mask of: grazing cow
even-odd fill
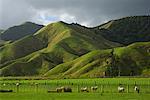
[[[122,87],[120,83],[118,87],[118,92],[121,93],[119,92],[124,92],[125,90],[123,86]]]
[[[16,85],[17,86],[19,86],[21,84],[17,82]]]
[[[60,88],[56,88],[56,91],[59,93],[63,91],[61,87]]]
[[[90,88],[92,89],[90,90],[95,92],[98,88],[98,86],[93,86]]]
[[[69,87],[64,87],[63,90],[65,92],[72,92],[72,89]]]
[[[13,90],[0,90],[0,92],[4,93],[9,92],[13,92]]]
[[[86,87],[82,88],[81,87],[81,92],[89,92],[88,88]]]
[[[56,90],[58,93],[63,92],[72,92],[72,89],[69,87],[58,87],[60,88],[56,88]]]
[[[134,89],[138,94],[140,91],[140,90],[138,86],[136,85],[135,84]]]

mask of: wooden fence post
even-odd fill
[[[38,83],[35,83],[36,87],[36,92],[38,92]]]
[[[129,93],[129,85],[127,83],[127,93]]]
[[[19,85],[17,85],[17,92],[19,92]]]
[[[19,92],[19,85],[21,84],[17,83],[16,82],[17,92]]]
[[[94,81],[96,87],[97,84],[96,81]]]
[[[79,85],[77,85],[78,93],[80,92],[79,89]]]
[[[103,85],[101,85],[101,93],[105,92],[103,90]]]

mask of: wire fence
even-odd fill
[[[70,87],[72,90],[72,92],[81,92],[81,88],[85,88],[85,87],[90,91],[88,92],[104,93],[118,93],[118,84],[100,84],[96,83],[92,84],[84,83],[76,84],[68,82],[69,83],[61,83],[57,82],[56,84],[46,83],[47,82],[43,83],[34,83],[30,82],[32,83],[21,83],[18,85],[15,84],[17,83],[1,83],[0,86],[0,90],[13,90],[13,92],[17,92],[21,93],[30,92],[40,93],[49,91],[50,90],[56,91],[56,88],[64,86],[65,87]],[[125,90],[124,89],[124,93],[132,93],[137,92],[134,89],[135,84],[122,84],[122,86],[123,86]],[[138,86],[140,89],[140,93],[150,93],[150,85],[148,84],[138,84]],[[94,87],[92,86],[97,86],[97,90],[96,91],[92,91],[91,87]]]

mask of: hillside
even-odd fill
[[[95,50],[80,57],[72,61],[65,63],[59,65],[55,67],[49,71],[45,74],[43,75],[48,76],[54,78],[81,78],[86,77],[84,78],[91,77],[106,77],[112,74],[112,76],[119,76],[117,75],[124,76],[128,76],[143,75],[150,76],[149,72],[150,66],[150,42],[142,42],[140,43],[135,43],[130,45],[126,47],[122,47],[116,48],[114,50],[114,55],[113,57],[111,53],[112,51],[111,49],[105,50]],[[112,65],[113,61],[111,60],[115,59],[113,67]],[[112,69],[112,70],[109,69],[113,68]]]
[[[34,33],[43,27],[43,25],[39,25],[31,22],[26,22],[20,25],[11,27],[4,31],[2,32],[4,33],[0,34],[0,37],[2,40],[9,41],[9,40],[14,41],[22,38],[28,35],[34,34]]]
[[[45,44],[36,38],[32,36],[28,36],[24,38],[11,43],[9,43],[1,47],[0,48],[0,54],[1,62],[0,60],[1,64],[2,64],[8,61],[9,61],[25,56],[31,53],[43,48],[44,46],[45,48]]]
[[[37,32],[33,35],[28,36],[22,39],[16,41],[10,44],[6,45],[1,48],[0,49],[0,56],[2,59],[1,61],[2,75],[20,75],[24,76],[25,75],[29,75],[33,74],[34,75],[39,75],[40,73],[44,73],[50,69],[52,67],[54,67],[59,64],[62,63],[70,61],[91,51],[93,50],[100,49],[106,49],[116,47],[121,45],[117,43],[111,42],[98,35],[86,28],[82,29],[82,26],[80,30],[79,26],[75,26],[61,22],[56,22],[58,23],[53,23],[43,28]],[[19,72],[21,73],[18,73],[17,69],[21,70]],[[6,73],[6,68],[8,72]],[[22,70],[24,71],[22,73],[21,69]],[[3,73],[4,68],[5,70]]]
[[[53,52],[47,53],[43,53],[43,51],[37,52],[12,62],[6,63],[5,67],[1,68],[1,74],[5,76],[23,76],[38,75],[43,76],[47,76],[53,78],[86,78],[91,77],[89,78],[96,77],[106,77],[111,75],[112,76],[142,76],[150,76],[149,72],[150,66],[150,42],[142,42],[140,43],[135,43],[125,47],[121,47],[115,48],[113,54],[114,54],[112,57],[112,49],[102,50],[94,50],[84,55],[79,57],[75,56],[74,60],[66,61],[68,62],[63,62],[52,53]],[[115,59],[114,61],[112,60]],[[114,63],[113,65],[111,64]]]
[[[150,16],[133,16],[131,17],[127,17],[115,20],[112,20],[106,23],[101,25],[94,28],[93,28],[97,34],[100,34],[105,38],[111,41],[117,42],[125,45],[128,45],[135,42],[141,42],[146,41],[144,42],[150,41]]]
[[[110,21],[94,28],[88,28],[74,23],[70,24],[60,21],[61,22],[52,23],[42,28],[36,32],[22,37],[14,42],[10,41],[0,41],[4,43],[0,48],[0,76],[47,76],[51,78],[78,78],[97,77],[120,76],[150,76],[150,52],[149,23],[149,16],[136,16],[134,17],[128,17],[116,20]]]

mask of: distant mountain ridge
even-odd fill
[[[2,32],[4,33],[0,34],[1,39],[7,41],[12,40],[10,41],[14,41],[22,38],[28,35],[34,34],[34,33],[43,27],[45,27],[43,25],[39,25],[31,22],[26,22],[20,25],[11,27],[4,31]]]
[[[132,16],[130,17],[125,17],[120,19],[114,20],[112,20],[104,24],[98,26],[94,28],[96,33],[100,33],[103,37],[111,41],[117,42],[125,45],[128,45],[135,42],[141,42],[146,41],[144,42],[150,41],[150,16]]]
[[[138,16],[134,17],[129,17],[109,22],[93,28],[88,28],[74,23],[70,24],[60,21],[61,22],[52,23],[46,26],[41,28],[36,32],[25,36],[13,42],[0,47],[0,56],[1,60],[0,69],[0,75],[3,76],[47,76],[53,78],[79,78],[113,76],[118,76],[118,72],[122,76],[137,75],[146,76],[150,76],[149,72],[150,70],[150,60],[149,62],[150,54],[150,42],[148,38],[149,34],[149,29],[145,28],[147,21],[149,21],[149,16]],[[135,28],[136,23],[141,23],[140,28],[136,28],[135,32],[131,39],[132,28]],[[140,38],[140,41],[137,41],[138,38]],[[130,22],[135,21],[134,23],[130,23]],[[120,36],[119,33],[123,33]],[[147,25],[149,26],[149,22]]]

